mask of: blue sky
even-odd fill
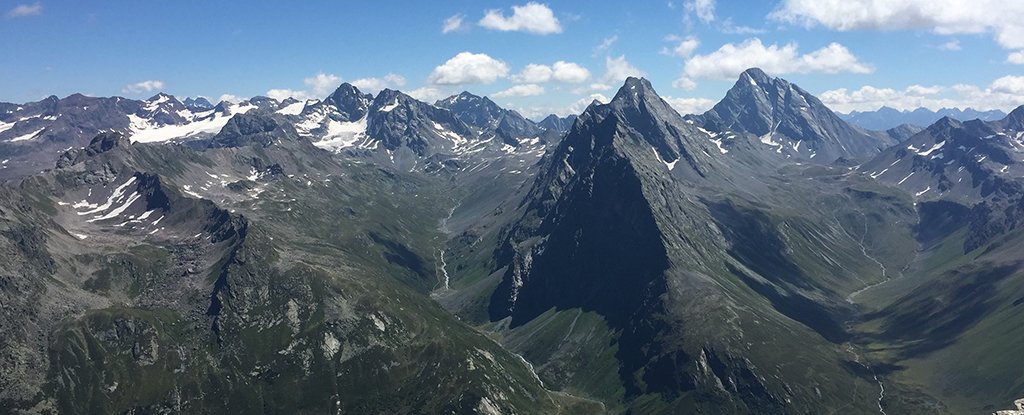
[[[0,65],[0,101],[22,102],[80,92],[90,95],[144,98],[161,91],[179,96],[242,97],[261,95],[321,98],[343,80],[372,91],[389,86],[430,101],[465,89],[532,116],[576,111],[593,98],[610,97],[626,75],[642,74],[682,112],[702,111],[721,98],[743,68],[760,65],[770,74],[793,81],[841,111],[890,105],[899,108],[958,106],[1010,109],[1024,102],[1024,10],[1024,2],[985,0],[781,0],[764,2],[696,0],[617,2],[560,2],[474,1],[428,2],[386,1],[364,2],[311,1],[272,5],[265,2],[42,1],[1,1],[0,38],[6,40]]]

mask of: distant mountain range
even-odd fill
[[[872,130],[846,121],[798,85],[753,68],[745,70],[720,102],[704,114],[681,116],[642,78],[628,77],[608,103],[592,102],[581,114],[535,122],[468,91],[429,104],[390,88],[370,95],[347,83],[320,100],[254,98],[235,103],[176,98],[162,93],[145,100],[72,96],[0,107],[0,295],[0,413],[267,413],[654,414],[985,413],[1019,398],[1024,370],[1018,351],[1024,317],[1024,105],[996,121],[941,119],[927,125]]]
[[[905,124],[923,127],[930,125],[944,117],[949,117],[961,121],[967,121],[977,119],[984,121],[993,121],[1001,119],[1007,114],[999,110],[979,111],[969,108],[964,109],[954,108],[943,108],[937,111],[921,108],[911,111],[906,110],[902,111],[887,107],[883,107],[875,111],[854,111],[848,114],[837,113],[841,119],[866,129],[883,131]]]

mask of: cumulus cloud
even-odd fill
[[[670,49],[666,47],[661,52],[662,54],[678,56],[679,57],[686,58],[692,55],[700,45],[699,40],[693,36],[688,36],[684,38],[674,35],[666,37],[665,41],[677,43]]]
[[[342,78],[334,74],[330,74],[319,71],[316,75],[302,79],[308,89],[300,90],[285,88],[277,88],[268,90],[265,95],[276,100],[283,100],[289,98],[294,98],[300,100],[312,99],[325,97],[334,91],[342,82]]]
[[[37,2],[32,4],[20,4],[9,10],[6,14],[7,18],[14,18],[32,16],[40,15],[42,13],[43,7],[41,3]]]
[[[485,15],[478,23],[481,26],[489,29],[501,31],[519,31],[536,34],[545,35],[563,32],[561,25],[552,10],[546,5],[529,1],[526,5],[512,7],[513,12],[511,16],[505,16],[501,10],[488,10]]]
[[[1024,76],[1005,76],[995,80],[986,87],[961,84],[949,86],[928,86],[912,85],[901,90],[892,88],[883,88],[871,86],[864,86],[853,91],[843,88],[827,91],[820,94],[820,99],[832,109],[840,112],[861,111],[872,111],[884,106],[902,110],[911,110],[922,107],[934,110],[953,107],[964,108],[970,107],[980,110],[1000,109],[1008,112],[1024,103]]]
[[[1007,62],[1013,64],[1024,64],[1024,51],[1016,51],[1018,52],[1013,52],[1009,54],[1007,58]]]
[[[593,101],[597,101],[602,104],[609,102],[609,98],[601,94],[596,93],[579,99],[567,107],[560,115],[575,114],[581,114]]]
[[[294,98],[296,99],[303,100],[313,98],[307,91],[279,88],[281,89],[271,89],[266,92],[265,95],[270,98],[280,101],[290,98]]]
[[[163,89],[165,85],[163,81],[157,80],[146,80],[127,85],[122,88],[123,93],[139,94],[140,93],[157,91]]]
[[[507,76],[509,72],[508,64],[482,53],[461,52],[441,65],[435,68],[428,77],[428,82],[438,85],[457,85],[478,83],[487,84],[492,83],[499,79]]]
[[[928,30],[941,34],[966,34],[991,33],[999,44],[1008,49],[1024,49],[1024,19],[1019,18],[1024,14],[1024,2],[1000,0],[976,0],[972,1],[952,0],[784,0],[780,6],[769,15],[774,20],[811,27],[818,26],[840,31],[859,30],[895,30],[918,29]]]
[[[245,99],[241,97],[233,94],[228,93],[224,93],[226,94],[223,94],[219,97],[218,102],[224,101],[234,103],[240,102],[244,100]]]
[[[374,93],[386,88],[396,89],[405,85],[407,81],[403,76],[394,73],[390,73],[380,78],[374,77],[363,78],[351,81],[351,84],[362,91]]]
[[[688,114],[701,114],[714,106],[716,102],[713,100],[705,98],[688,98],[667,96],[663,99],[678,112],[683,115]]]
[[[544,83],[553,81],[558,82],[576,84],[586,82],[591,76],[590,71],[576,63],[561,61],[557,61],[553,65],[533,64],[529,64],[519,73],[512,77],[513,81],[521,83]]]
[[[643,77],[645,73],[627,61],[625,55],[617,57],[606,57],[606,73],[602,76],[600,84],[607,85],[615,85],[623,83],[625,79],[631,76],[636,77]]]
[[[442,28],[442,33],[445,34],[449,33],[463,30],[465,28],[464,21],[464,14],[457,14],[450,17],[444,21]]]
[[[995,80],[990,86],[990,90],[995,93],[1016,95],[1017,101],[1019,103],[1024,100],[1024,76],[1005,76]]]
[[[428,86],[415,89],[407,92],[408,95],[418,100],[426,102],[434,102],[450,95],[450,94],[438,88]]]
[[[523,84],[519,85],[515,85],[507,89],[494,94],[492,96],[501,98],[506,97],[521,97],[542,95],[545,91],[542,86],[535,84]]]
[[[683,76],[674,83],[676,87],[691,89],[696,85],[695,81],[699,79],[718,79],[727,80],[734,79],[745,70],[752,67],[758,67],[774,75],[793,73],[871,73],[874,69],[869,65],[863,63],[844,46],[837,43],[832,43],[825,47],[806,54],[800,54],[796,43],[791,43],[780,46],[776,44],[764,45],[759,38],[750,38],[739,44],[728,43],[711,53],[704,55],[696,55],[685,62]]]
[[[606,96],[598,93],[588,94],[566,105],[518,107],[511,103],[504,104],[506,108],[514,109],[525,117],[535,120],[539,120],[550,114],[554,114],[561,117],[573,114],[577,115],[583,112],[592,102],[596,100],[601,103],[606,103],[610,100]]]
[[[304,79],[303,82],[310,88],[313,95],[317,97],[328,95],[341,84],[341,78],[333,74],[328,74],[320,72],[315,75]]]

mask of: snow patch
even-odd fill
[[[14,142],[25,141],[33,139],[45,129],[46,128],[40,128],[40,129],[30,133],[16,137],[11,139],[10,142]]]
[[[202,134],[215,134],[222,129],[233,115],[246,113],[257,106],[249,104],[241,104],[229,107],[227,115],[211,111],[197,114],[194,119],[183,125],[160,125],[154,124],[150,121],[132,114],[128,115],[130,122],[130,141],[135,142],[161,142],[181,138],[187,138]]]
[[[354,146],[361,140],[366,137],[366,133],[368,122],[368,117],[364,116],[360,120],[352,122],[345,122],[337,121],[332,119],[328,121],[327,132],[322,139],[313,143],[318,147],[336,152],[346,148]]]
[[[668,162],[662,159],[656,149],[652,145],[652,151],[653,151],[656,158],[660,161],[667,166],[670,171],[673,170],[676,164],[679,160],[679,158],[671,162]]]
[[[898,184],[902,184],[912,176],[913,176],[915,172],[912,172],[898,182]]]
[[[275,112],[283,115],[299,115],[305,107],[305,102],[297,102],[288,105]]]
[[[932,147],[929,149],[925,151],[917,151],[915,150],[917,155],[925,157],[929,156],[932,153],[942,148],[946,143],[946,141],[943,141],[936,144]],[[909,146],[908,149],[910,148]]]

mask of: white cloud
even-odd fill
[[[863,63],[845,47],[837,43],[832,43],[825,47],[806,54],[800,55],[796,43],[791,43],[780,46],[776,44],[766,46],[757,38],[750,38],[739,44],[727,43],[713,53],[693,56],[685,63],[682,77],[674,82],[674,86],[686,89],[692,89],[697,79],[714,79],[729,80],[734,79],[745,70],[752,67],[758,67],[773,75],[779,75],[791,73],[871,73],[874,69],[869,65]]]
[[[351,84],[363,92],[375,93],[386,88],[396,89],[405,85],[407,81],[403,76],[394,73],[390,73],[380,78],[374,77],[363,78],[351,81]]]
[[[1024,63],[1024,50],[1010,53],[1007,57],[1007,63],[1016,64],[1020,65]]]
[[[600,84],[610,84],[614,85],[623,83],[625,79],[631,76],[638,77],[643,77],[645,73],[628,62],[624,55],[614,58],[606,56],[606,71],[601,80]]]
[[[553,78],[555,81],[569,83],[582,83],[589,79],[591,74],[587,69],[575,63],[562,61],[557,61],[552,65],[553,73]]]
[[[929,30],[939,34],[978,33],[992,33],[999,44],[1008,49],[1024,48],[1024,2],[1017,0],[975,0],[971,1],[953,0],[785,0],[769,17],[782,22],[801,24],[808,27],[819,26],[839,31],[860,30],[899,30],[918,29]]]
[[[724,20],[719,28],[722,33],[729,34],[745,35],[766,33],[766,30],[747,26],[737,25],[733,22],[731,18]]]
[[[1024,101],[1024,76],[1005,76],[995,80],[990,86],[990,90],[996,93],[1010,94],[1018,96],[1018,102]]]
[[[464,14],[457,14],[452,16],[445,20],[442,29],[442,33],[445,34],[453,32],[460,31],[465,29],[464,22]]]
[[[243,98],[233,94],[232,94],[227,93],[223,94],[219,97],[218,102],[225,101],[233,103],[241,102],[245,99]]]
[[[664,48],[662,51],[663,54],[676,56],[686,58],[692,55],[700,45],[699,40],[693,36],[688,36],[684,38],[672,35],[665,38],[665,40],[671,42],[676,42],[676,45],[672,49]]]
[[[505,63],[482,53],[478,54],[467,52],[461,52],[441,65],[436,67],[428,77],[429,83],[440,85],[456,85],[478,83],[489,84],[508,75],[509,69]]]
[[[930,87],[918,85],[912,85],[906,88],[906,93],[913,95],[918,95],[922,96],[939,94],[944,89],[939,86],[932,86]]]
[[[162,90],[165,86],[164,82],[159,80],[147,80],[127,85],[121,89],[123,93],[139,94],[140,93]]]
[[[12,18],[32,16],[40,15],[43,9],[42,4],[38,2],[31,4],[20,4],[9,10],[6,14],[7,18]]]
[[[592,53],[592,56],[596,57],[601,55],[607,53],[618,40],[618,35],[613,35],[603,39],[599,45],[595,47]]]
[[[431,103],[451,95],[451,94],[434,87],[422,87],[407,92],[408,95],[418,100]]]
[[[299,100],[314,99],[318,99],[327,96],[335,90],[342,80],[340,76],[319,72],[311,77],[304,78],[303,83],[309,88],[306,90],[299,90],[284,88],[277,88],[268,90],[265,95],[269,97],[280,101],[289,98],[294,98]]]
[[[333,92],[341,82],[341,78],[333,74],[327,74],[320,72],[313,76],[303,79],[304,84],[311,88],[312,95],[316,97],[326,96]]]
[[[553,81],[565,83],[577,84],[585,82],[591,77],[590,71],[578,64],[570,62],[558,61],[551,66],[540,64],[528,64],[520,73],[513,76],[512,78],[515,82],[522,83],[544,83]]]
[[[949,86],[929,86],[912,85],[901,90],[896,89],[865,86],[853,91],[843,88],[827,91],[820,94],[820,99],[832,109],[840,112],[861,111],[873,111],[885,105],[900,110],[911,110],[922,107],[934,110],[953,107],[964,108],[970,107],[980,110],[999,109],[1009,111],[1024,103],[1024,76],[1005,76],[994,80],[988,87],[960,84]]]
[[[692,0],[685,3],[685,8],[688,13],[693,13],[702,21],[706,23],[715,20],[715,0]]]
[[[961,46],[959,40],[953,39],[940,45],[939,44],[939,49],[949,51],[961,51]]]
[[[688,98],[665,96],[664,100],[678,112],[683,115],[688,114],[699,114],[704,112],[713,107],[717,103],[713,100],[705,98]]]
[[[290,98],[294,98],[300,100],[305,100],[313,97],[306,91],[287,89],[269,89],[265,95],[270,98],[280,101]]]
[[[581,98],[567,107],[561,115],[574,114],[581,114],[593,101],[597,101],[602,104],[609,102],[609,98],[601,94],[594,93],[586,97]]]
[[[577,115],[581,113],[595,100],[601,103],[606,103],[610,100],[604,95],[596,93],[589,94],[567,105],[561,106],[542,106],[520,107],[516,106],[512,103],[507,103],[503,106],[507,108],[514,109],[527,118],[535,120],[539,120],[550,114],[554,114],[563,117],[569,115]]]
[[[553,71],[550,66],[539,64],[532,64],[532,63],[525,66],[523,70],[517,75],[513,76],[513,80],[516,82],[529,83],[538,83],[550,81]]]
[[[535,96],[544,94],[545,90],[542,86],[534,84],[522,84],[520,85],[515,85],[507,89],[494,94],[492,96],[501,98],[506,97],[516,97]]]
[[[494,30],[503,31],[521,31],[529,33],[545,35],[562,32],[561,24],[552,11],[547,5],[533,2],[520,6],[512,6],[513,14],[507,17],[499,10],[489,10],[478,24],[483,27]]]

